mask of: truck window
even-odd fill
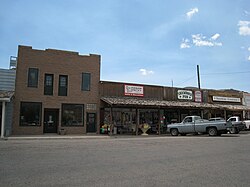
[[[184,119],[184,123],[188,123],[192,122],[192,117],[188,117]]]

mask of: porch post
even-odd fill
[[[113,129],[113,123],[112,110],[112,105],[110,105],[110,135],[112,135],[113,131],[112,133]]]
[[[224,112],[224,119],[227,120],[226,111],[225,109]]]
[[[138,131],[139,123],[140,119],[139,110],[140,109],[136,108],[136,137],[138,135]]]
[[[3,101],[2,104],[2,114],[1,129],[1,137],[3,140],[4,136],[5,124],[5,101]]]
[[[161,117],[162,119],[161,115],[161,111],[162,110],[158,109],[158,135],[161,135],[161,119],[162,121]]]

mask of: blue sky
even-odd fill
[[[34,0],[0,0],[0,68],[8,68],[10,56],[17,56],[17,45],[27,45],[37,49],[51,48],[65,50],[76,51],[82,54],[98,54],[102,55],[101,80],[120,81],[157,85],[171,86],[173,81],[173,85],[177,87],[197,86],[196,64],[200,66],[201,82],[201,88],[224,89],[236,89],[250,92],[250,0],[244,0],[137,0]]]

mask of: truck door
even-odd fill
[[[195,132],[194,129],[194,122],[192,118],[193,117],[187,117],[183,120],[183,124],[181,128],[180,129],[181,132],[179,133],[191,133]]]

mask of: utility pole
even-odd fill
[[[199,69],[199,65],[197,65],[197,70],[198,84],[198,88],[200,91],[200,76]]]

